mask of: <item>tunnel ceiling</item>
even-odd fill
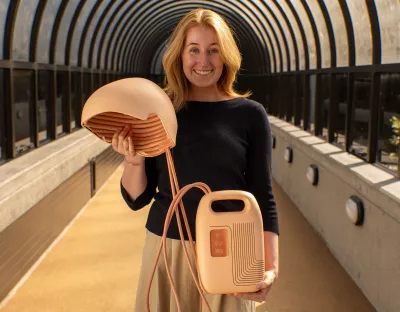
[[[199,7],[208,8],[221,14],[228,21],[235,33],[243,58],[243,74],[258,74],[375,64],[400,62],[400,27],[397,19],[400,15],[400,5],[398,0],[351,0],[256,0],[164,1],[102,0],[42,0],[38,1],[2,0],[0,4],[0,59],[77,67],[142,74],[161,73],[161,60],[167,38],[182,16],[190,10]]]

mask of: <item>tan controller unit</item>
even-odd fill
[[[257,201],[251,193],[243,191],[231,190],[212,192],[203,196],[199,204],[196,219],[196,251],[198,259],[199,278],[205,291],[212,294],[226,294],[240,292],[257,292],[256,284],[262,281],[265,270],[263,225],[262,216]],[[244,204],[244,209],[240,211],[224,212],[214,212],[211,207],[212,202],[218,200],[242,200]]]

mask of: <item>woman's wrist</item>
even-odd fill
[[[131,156],[127,155],[124,160],[125,164],[131,166],[140,166],[144,164],[144,157],[139,155]]]

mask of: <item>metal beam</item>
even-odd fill
[[[345,149],[348,153],[349,152],[351,147],[354,136],[352,124],[354,115],[353,102],[354,79],[354,74],[349,72],[348,76],[347,87],[347,108],[345,126]]]
[[[139,64],[144,64],[146,61],[140,58],[144,55],[146,55],[145,52],[149,47],[142,43],[148,42],[149,38],[146,32],[141,32],[140,35],[137,35],[136,39],[141,39],[142,44],[139,49],[131,58],[128,69],[131,71],[137,71],[134,65]],[[128,47],[132,47],[133,50],[134,45],[130,38],[130,44],[125,45],[125,49],[123,52],[126,56],[128,62],[128,55],[133,55],[128,53]],[[161,32],[160,34],[162,39],[165,40],[167,39],[166,33],[172,32],[174,24],[172,24],[168,32]],[[175,18],[176,20],[175,26],[178,23],[181,16],[176,17],[177,13],[181,13],[178,11],[170,18]],[[248,50],[241,50],[242,54],[248,53]],[[187,8],[184,8],[182,12],[183,14],[187,12]],[[246,46],[252,46],[251,42],[243,45]],[[157,23],[162,23],[165,21],[159,19]],[[261,57],[254,56],[254,58],[260,59]],[[157,30],[161,29],[158,27],[153,27]],[[236,25],[237,28],[240,29],[240,25]],[[134,58],[136,55],[136,59]],[[192,7],[195,8],[197,7]],[[129,38],[131,37],[126,37]]]
[[[30,42],[29,55],[29,61],[35,63],[37,60],[37,47],[40,28],[41,23],[43,16],[44,11],[48,0],[40,0],[36,10],[34,20],[32,26]],[[38,71],[35,67],[33,78],[33,88],[34,92],[33,101],[33,111],[36,112],[38,111],[38,83],[39,85],[38,76]],[[34,126],[34,143],[35,147],[39,147],[39,134],[38,136],[39,129],[39,125],[38,114],[34,113],[32,119]]]
[[[5,106],[6,136],[6,150],[7,158],[15,158],[15,135],[14,112],[14,76],[13,69],[11,68],[4,70],[4,87],[6,91],[4,101]],[[18,8],[21,0],[17,0],[15,1],[10,1],[5,24],[3,54],[3,59],[13,59],[13,52],[12,54],[14,31]]]
[[[321,58],[322,60],[321,53],[321,45],[318,33],[318,31],[314,18],[310,9],[306,1],[307,0],[301,0],[301,2],[305,10],[311,25],[316,46],[316,57],[317,63],[316,68],[319,69],[321,68]]]
[[[295,18],[299,28],[301,35],[303,43],[305,60],[305,70],[309,70],[310,66],[310,57],[309,53],[307,37],[306,36],[305,31],[300,18],[296,10],[290,0],[286,0],[286,2],[291,11]],[[277,0],[273,0],[275,1]]]
[[[97,61],[97,68],[102,68],[101,60],[103,53],[103,49],[106,49],[105,53],[104,62],[104,69],[108,70],[110,69],[107,65],[109,52],[110,54],[111,43],[116,35],[117,34],[117,30],[119,26],[122,22],[123,18],[128,15],[129,12],[137,6],[141,7],[140,6],[145,4],[145,2],[132,2],[123,12],[120,17],[115,24],[115,25],[111,30],[111,25],[114,20],[117,16],[116,12],[110,19],[106,27],[106,32],[110,32],[110,35],[107,44],[105,44],[105,40],[107,37],[105,32],[101,39],[99,46],[99,50],[100,50]],[[128,20],[132,18],[132,12],[127,19]],[[113,47],[116,49],[116,46]]]
[[[152,12],[161,7],[161,3],[159,6],[154,6],[149,9],[146,13],[142,12],[136,12],[141,16],[133,22],[129,27],[134,29],[140,29],[140,35],[131,33],[127,38],[129,38],[127,45],[123,44],[122,43],[121,47],[125,46],[122,58],[123,59],[122,63],[126,63],[127,56],[127,51],[132,51],[133,47],[137,48],[139,45],[139,49],[142,50],[139,44],[143,31],[143,29],[147,29],[143,23],[153,24],[152,25],[154,28],[154,24],[153,20],[148,18],[150,15],[154,20],[155,18],[158,22],[162,22],[162,15],[161,16],[156,15]],[[170,6],[163,6],[164,11],[159,11],[161,12],[156,14],[171,15],[172,13],[177,14],[178,11],[173,11],[176,7],[184,13],[189,9],[193,9],[197,7],[196,3],[183,5],[179,3],[174,3]],[[139,52],[137,53],[134,52],[129,54],[132,60],[129,69],[133,64],[137,64],[139,60],[137,59],[136,55],[140,55]],[[249,29],[248,33],[250,40],[253,39],[253,46],[259,44],[254,38],[252,33]],[[218,8],[213,5],[207,4],[206,7],[221,12]],[[232,20],[231,22],[235,23],[237,28],[240,29],[241,27],[240,23],[235,22],[237,21]],[[203,4],[199,2],[199,5]],[[150,12],[153,13],[151,16]]]
[[[329,102],[328,125],[328,142],[331,143],[334,141],[334,137],[336,130],[337,126],[336,121],[337,123],[338,105],[339,105],[337,97],[336,86],[336,74],[330,74],[329,91]],[[331,19],[326,6],[323,0],[318,0],[318,3],[321,9],[327,29],[330,47],[331,64],[331,68],[335,68],[337,65],[336,44],[335,40],[333,27]]]
[[[373,163],[376,161],[377,152],[378,144],[378,126],[381,121],[378,117],[381,106],[380,99],[380,74],[374,73],[372,75],[371,90],[369,123],[368,144],[368,162]],[[372,45],[373,49],[372,64],[381,64],[381,36],[378,15],[374,1],[366,1],[371,27],[372,37]]]
[[[36,62],[37,56],[37,47],[40,28],[41,23],[43,16],[44,11],[47,3],[47,0],[40,0],[36,10],[35,15],[32,26],[30,41],[29,56],[29,61],[32,62]]]
[[[338,66],[337,65],[336,44],[335,39],[333,27],[331,19],[326,6],[324,0],[318,0],[318,3],[321,9],[327,29],[330,47],[331,62],[330,67],[331,65],[331,68]]]
[[[258,24],[253,22],[253,17],[244,11],[245,6],[250,12],[257,11],[252,7],[250,7],[250,4],[255,5],[255,4],[249,1],[239,2],[240,3],[230,0],[230,4],[234,6],[234,12],[236,9],[241,12],[240,16],[246,16],[246,20],[253,23],[253,27],[251,27],[253,31],[250,33],[255,33],[256,28],[261,36],[262,43],[261,47],[259,40],[255,40],[258,46],[261,51],[265,51],[267,55],[263,55],[261,60],[263,64],[261,72],[268,72],[265,65],[267,63],[268,65],[267,59],[269,59],[269,52],[267,49],[263,49],[263,47],[267,47],[267,39],[269,39],[269,34],[268,30],[265,26],[265,22],[268,20],[263,12],[257,10],[265,20],[261,20],[257,14],[253,14],[254,18],[257,19],[259,25],[261,25],[263,31],[259,28]],[[229,20],[229,14],[225,17],[232,23],[235,18]],[[214,0],[215,3],[221,3],[225,4],[224,1],[218,1]],[[271,26],[271,30],[274,31],[274,30]],[[277,23],[277,24],[279,28],[279,23]],[[267,37],[266,39],[265,34]]]
[[[280,12],[283,17],[291,35],[295,51],[295,62],[296,66],[295,70],[298,71],[299,69],[299,49],[297,45],[297,42],[292,25],[291,25],[289,20],[286,14],[279,3],[278,4],[277,0],[273,0],[273,2],[277,8]]]
[[[81,0],[75,10],[74,14],[72,18],[68,32],[67,39],[65,47],[65,59],[64,61],[65,65],[70,65],[70,58],[71,50],[73,35],[75,29],[80,13],[84,6],[87,0]]]
[[[69,1],[70,0],[63,0],[57,12],[57,13],[53,27],[49,46],[50,51],[49,52],[49,63],[51,64],[55,64],[55,57],[57,41],[58,34],[62,19]]]
[[[103,12],[99,19],[99,21],[95,28],[90,44],[88,56],[88,67],[92,69],[93,61],[94,49],[97,38],[99,34],[100,29],[107,15],[112,7],[112,6],[116,3],[112,0],[110,2]],[[121,2],[115,10],[109,20],[113,20],[113,17],[119,12],[122,7],[127,2]],[[108,27],[105,27],[106,31],[107,31]],[[83,60],[81,60],[81,65],[83,62]],[[103,34],[104,38],[105,34]]]
[[[150,24],[152,20],[145,18],[150,14],[145,14],[141,12],[140,17],[137,21],[139,24],[132,24],[133,29],[137,28],[141,29],[140,34],[137,34],[128,36],[129,40],[127,46],[125,44],[124,55],[127,55],[127,51],[131,51],[135,47],[137,47],[139,42],[141,42],[140,39],[143,35],[143,29],[147,28],[140,23],[146,22]],[[177,5],[180,3],[177,3],[167,8],[171,10],[178,6],[179,11],[166,11],[163,15],[174,13],[175,15],[180,11],[182,11],[182,15],[188,11],[188,10],[196,8],[198,6],[185,5],[187,6]],[[140,62],[136,55],[142,55],[139,52],[135,53],[130,53],[131,57],[131,63],[129,68],[133,68],[131,66]],[[250,40],[253,39],[253,43],[250,42],[249,46],[260,45],[253,36],[253,34],[250,29],[247,33]],[[221,13],[219,8],[208,5],[207,7],[214,10],[219,13]],[[232,20],[233,24],[236,24],[237,29],[241,30],[242,27],[240,23],[236,23],[235,20]],[[161,18],[155,19],[159,22],[163,22]],[[123,56],[123,60],[126,60],[127,56]],[[139,47],[140,51],[143,50],[141,45]],[[157,17],[153,13],[153,18]],[[259,48],[256,52],[260,52]],[[154,22],[151,26],[154,27]],[[151,9],[156,9],[156,7]],[[125,63],[125,61],[122,62]]]
[[[83,28],[81,37],[78,50],[78,58],[77,63],[78,67],[81,67],[82,65],[83,52],[86,39],[87,35],[87,33],[91,24],[92,20],[103,1],[104,0],[98,0],[98,1],[93,7],[86,21],[84,28]]]
[[[266,2],[261,3],[265,6],[275,21],[279,29],[282,36],[286,51],[287,71],[291,71],[291,66],[290,51],[288,43],[288,39],[287,39],[284,31],[279,20],[272,9],[270,7]],[[269,22],[269,19],[261,12],[265,18],[266,21]],[[282,60],[281,61],[281,66],[283,72],[283,67]],[[272,26],[271,29],[273,30]]]
[[[353,25],[350,12],[349,11],[346,0],[338,0],[340,5],[341,9],[344,19],[347,33],[348,47],[349,63],[349,67],[355,66],[356,51],[355,50],[355,38]]]

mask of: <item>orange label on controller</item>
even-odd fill
[[[210,238],[211,256],[214,257],[224,257],[228,256],[228,230],[224,229],[216,229],[210,231]]]

